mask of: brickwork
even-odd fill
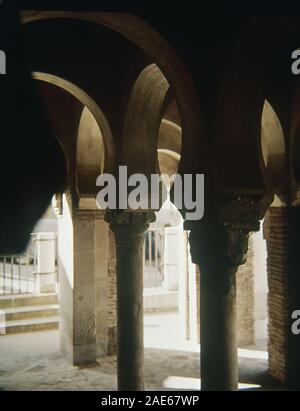
[[[291,318],[292,312],[300,308],[299,246],[300,208],[281,207],[270,209],[265,222],[265,233],[267,241],[268,257],[267,263],[269,292],[268,299],[269,325],[269,373],[273,378],[292,385],[298,381],[300,376],[300,363],[299,336],[294,336],[291,331],[291,326],[292,322]]]

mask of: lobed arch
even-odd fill
[[[155,63],[145,68],[141,73],[135,82],[131,91],[127,108],[122,145],[121,162],[127,165],[129,174],[138,173],[142,173],[148,176],[157,173],[157,155],[158,137],[163,115],[171,95],[169,84]]]
[[[188,70],[171,45],[152,27],[138,17],[127,13],[98,13],[82,12],[60,11],[27,11],[22,13],[22,22],[26,25],[39,20],[64,18],[82,20],[95,24],[99,24],[119,33],[131,41],[143,51],[158,67],[168,82],[175,96],[182,121],[182,154],[181,167],[184,172],[204,172],[209,166],[207,152],[207,143],[203,137],[203,130],[202,113],[196,88]]]
[[[158,149],[167,149],[172,151],[180,155],[181,154],[182,136],[182,131],[180,126],[173,122],[169,120],[163,119],[160,126],[158,138]]]
[[[299,121],[293,135],[292,146],[292,176],[294,180],[295,185],[299,186],[300,184],[300,123]]]
[[[113,172],[115,165],[115,150],[113,137],[109,125],[103,112],[92,98],[80,88],[74,84],[60,77],[47,73],[37,72],[33,72],[32,75],[34,79],[41,81],[47,82],[64,90],[81,102],[84,108],[83,109],[79,125],[76,146],[76,188],[78,195],[95,196],[95,185],[96,177],[102,172]]]
[[[290,167],[291,179],[291,183],[295,192],[297,193],[300,182],[300,118],[299,114],[300,104],[300,85],[298,77],[293,78],[292,94],[293,92],[292,107],[291,115],[290,138],[290,150],[291,160]]]
[[[169,175],[170,177],[175,174],[177,173],[180,160],[180,155],[177,153],[171,150],[163,149],[158,149],[158,158],[160,173]]]
[[[104,140],[98,123],[88,107],[84,106],[79,123],[77,138],[76,153],[77,183],[78,192],[82,195],[89,197],[90,196],[94,196],[96,179],[100,174],[104,173],[105,165],[105,155]]]
[[[182,136],[181,127],[171,121],[163,119],[160,126],[158,137],[157,151],[158,155],[158,164],[161,174],[167,173],[170,176],[178,172],[179,167],[181,158],[181,144]]]
[[[262,167],[266,182],[268,188],[275,190],[278,188],[284,169],[286,156],[285,139],[281,123],[275,111],[269,102],[265,100],[262,112],[261,125],[261,142],[259,152],[261,153]]]

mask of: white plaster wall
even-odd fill
[[[59,284],[60,321],[60,346],[62,351],[71,363],[73,360],[73,293],[74,283],[73,252],[73,223],[69,207],[64,194],[63,199],[63,215],[58,218],[58,262]]]

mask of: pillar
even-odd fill
[[[108,232],[109,240],[108,255],[107,278],[108,286],[107,290],[108,294],[107,319],[107,324],[103,325],[108,332],[108,342],[107,351],[106,355],[116,355],[117,349],[117,295],[116,272],[116,249],[115,240],[113,232],[109,228],[109,234]],[[103,324],[103,319],[100,315],[97,320]],[[101,300],[99,300],[99,304],[101,305]]]
[[[218,219],[207,219],[197,224],[190,222],[185,222],[185,227],[190,230],[190,249],[193,262],[199,265],[200,271],[200,333],[201,355],[201,389],[205,391],[233,391],[238,389],[237,321],[236,274],[239,266],[245,263],[248,246],[248,235],[250,231],[257,231],[259,227],[258,216],[251,218],[244,216],[241,207],[246,205],[238,198],[237,201],[222,209]],[[248,206],[246,214],[250,212]]]
[[[182,267],[179,277],[179,302],[178,306],[179,316],[179,326],[181,330],[181,334],[184,335],[184,339],[187,340],[193,344],[200,344],[200,271],[198,265],[193,264],[191,258],[187,231],[184,234],[184,247],[185,263],[185,267]]]
[[[117,351],[118,373],[118,389],[124,391],[137,391],[144,390],[144,371],[143,367],[144,361],[143,320],[143,254],[144,232],[148,229],[149,223],[155,220],[155,215],[152,213],[109,212],[106,217],[115,236],[117,265]]]
[[[95,291],[96,341],[96,353],[98,358],[117,354],[116,353],[116,292],[116,254],[114,236],[104,218],[103,213],[101,218],[95,218]]]
[[[267,262],[268,284],[269,289],[268,300],[269,328],[268,326],[269,340],[268,344],[269,354],[269,374],[277,380],[299,389],[300,373],[300,335],[294,335],[292,331],[292,325],[295,320],[292,319],[292,313],[300,309],[300,278],[299,274],[300,260],[299,254],[300,238],[300,207],[284,207],[270,207],[265,223],[264,231],[267,242],[267,249],[268,255]]]
[[[42,294],[45,293],[57,293],[57,273],[55,264],[56,254],[56,234],[53,232],[44,232],[42,233],[38,232],[35,236],[34,240],[36,249],[36,273],[38,281],[38,292]]]
[[[169,227],[165,228],[164,235],[164,262],[163,260],[164,268],[164,281],[163,285],[166,291],[171,292],[178,292],[179,274],[181,272],[184,270],[185,260],[183,251],[184,247],[184,233],[181,226],[176,227]]]
[[[60,347],[65,356],[75,365],[82,365],[96,362],[97,357],[107,355],[110,349],[111,339],[110,324],[113,324],[110,312],[113,302],[110,295],[113,284],[108,277],[109,228],[104,219],[104,211],[89,209],[75,209],[70,206],[71,202],[67,200],[64,194],[58,224],[58,262],[59,284],[60,322]]]

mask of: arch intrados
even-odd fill
[[[112,172],[114,169],[114,163],[115,159],[114,154],[114,144],[111,131],[109,125],[103,112],[96,103],[87,93],[77,86],[69,81],[62,78],[58,76],[47,73],[39,72],[33,72],[32,75],[34,79],[52,84],[64,90],[81,102],[83,106],[87,107],[95,119],[98,125],[102,135],[105,148],[105,172]]]
[[[284,167],[285,157],[285,142],[283,130],[279,118],[271,105],[266,99],[265,101],[262,113],[261,128],[261,145],[260,150],[263,162],[263,166],[264,172],[269,183],[271,184],[272,188],[276,188],[282,173]]]
[[[192,149],[193,142],[200,133],[201,129],[199,118],[201,114],[199,100],[191,77],[184,64],[170,44],[153,28],[147,23],[143,21],[138,17],[127,13],[99,13],[83,12],[61,11],[27,11],[22,13],[22,22],[26,24],[41,20],[60,18],[75,19],[102,25],[115,31],[127,38],[144,51],[158,66],[174,91],[182,120],[183,126],[187,131],[183,130],[186,139],[185,144],[188,149]]]

